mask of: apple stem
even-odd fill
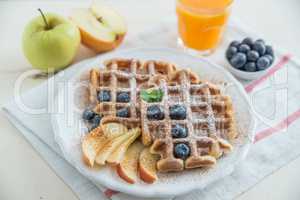
[[[46,30],[50,29],[50,27],[44,14],[40,8],[38,8],[38,10],[40,13],[43,19],[46,26]]]
[[[103,21],[102,17],[97,18],[98,21],[102,23]]]

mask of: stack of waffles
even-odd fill
[[[90,72],[90,101],[94,111],[102,116],[101,124],[109,122],[119,122],[127,125],[140,127],[142,131],[142,141],[145,146],[150,146],[150,152],[160,156],[157,166],[158,171],[162,172],[179,171],[186,169],[211,166],[215,164],[218,158],[231,151],[233,147],[230,143],[237,135],[231,98],[223,94],[218,86],[208,82],[200,80],[197,75],[188,70],[180,69],[173,64],[167,62],[155,61],[148,61],[144,62],[134,59],[112,59],[105,62],[103,69],[92,69]],[[163,95],[159,101],[149,102],[142,98],[140,94],[142,90],[158,90],[162,91]],[[104,93],[109,97],[105,98],[99,98],[99,93]],[[126,93],[125,98],[119,98],[121,93]]]

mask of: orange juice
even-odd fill
[[[224,29],[230,13],[230,6],[233,0],[177,0],[177,4],[176,8],[178,19],[178,29],[179,35],[183,42],[185,46],[196,50],[203,51],[215,49],[220,39]]]

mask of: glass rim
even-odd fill
[[[185,5],[179,1],[182,1],[180,0],[176,0],[176,6],[178,5],[187,10],[193,13],[197,13],[201,14],[201,13],[205,14],[209,14],[213,15],[216,14],[221,13],[231,8],[234,1],[235,0],[231,0],[231,2],[227,5],[222,8],[194,8],[190,6],[186,5]]]

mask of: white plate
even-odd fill
[[[207,185],[229,174],[233,171],[237,164],[240,164],[247,154],[250,145],[253,138],[255,127],[255,120],[252,108],[247,95],[244,90],[242,85],[228,72],[224,68],[215,65],[204,59],[198,58],[169,49],[144,49],[140,48],[107,54],[95,58],[86,63],[82,64],[81,70],[70,80],[70,85],[77,85],[80,79],[84,83],[85,76],[89,69],[95,67],[101,67],[104,60],[115,57],[130,58],[137,58],[143,60],[149,60],[151,59],[169,61],[183,67],[189,67],[203,79],[209,80],[215,83],[225,82],[229,85],[224,92],[232,97],[237,122],[238,130],[240,134],[234,145],[234,151],[230,154],[218,160],[217,165],[213,168],[208,170],[200,169],[187,170],[179,173],[159,174],[159,180],[153,184],[146,184],[140,181],[133,185],[131,185],[119,178],[115,171],[108,167],[101,169],[92,169],[85,166],[82,160],[81,148],[80,143],[85,130],[81,117],[81,111],[74,108],[73,101],[77,105],[82,102],[83,97],[85,97],[84,90],[72,88],[67,92],[61,88],[57,95],[55,106],[61,108],[67,105],[64,113],[57,113],[52,115],[52,122],[56,140],[60,147],[66,159],[80,172],[94,182],[114,190],[142,197],[169,197],[189,192],[195,189],[202,189]],[[80,99],[78,95],[81,95]]]
[[[228,65],[230,66],[226,68],[232,73],[232,74],[238,78],[242,79],[243,80],[253,80],[257,79],[261,77],[266,73],[267,73],[267,72],[270,67],[267,69],[260,71],[253,72],[249,72],[237,69],[233,67],[229,64]]]

